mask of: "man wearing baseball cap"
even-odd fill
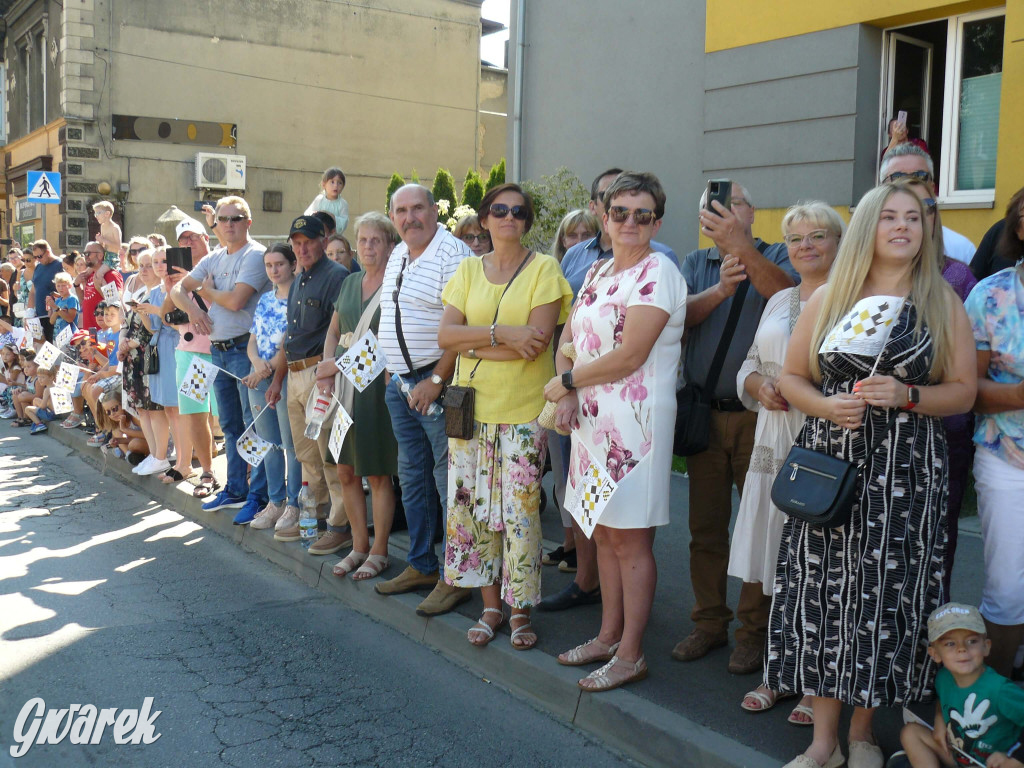
[[[329,504],[326,531],[308,550],[311,555],[331,555],[352,543],[335,461],[327,446],[332,422],[325,422],[316,441],[305,437],[307,402],[316,385],[316,366],[323,358],[325,340],[336,302],[347,270],[324,256],[325,229],[322,221],[314,216],[302,215],[292,222],[289,237],[299,269],[289,291],[284,349],[288,369],[278,369],[267,393],[268,403],[279,399],[283,380],[287,374],[287,405],[295,453],[302,466],[303,481],[308,483],[310,492],[317,501],[318,511]],[[291,506],[275,525],[275,540],[292,541],[299,539],[298,515]]]
[[[247,481],[249,466],[237,452],[236,442],[252,422],[247,386],[240,381],[252,371],[247,349],[254,311],[261,295],[272,287],[263,263],[264,246],[250,238],[249,231],[252,222],[249,204],[241,197],[229,196],[219,200],[216,207],[217,229],[221,246],[200,261],[171,291],[177,304],[195,290],[207,304],[212,363],[220,369],[213,383],[222,428],[224,433],[228,473],[225,489],[203,505],[205,511],[240,508],[234,519],[235,524],[248,524],[268,501],[266,474],[262,464],[252,469],[251,476]]]

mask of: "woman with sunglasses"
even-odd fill
[[[655,527],[669,523],[669,488],[676,403],[675,394],[688,290],[681,274],[665,255],[651,249],[651,241],[661,226],[666,197],[659,180],[651,173],[623,172],[606,189],[604,227],[612,242],[612,258],[599,260],[589,270],[560,341],[556,359],[557,375],[545,386],[545,398],[558,404],[555,421],[562,430],[572,429],[567,499],[575,499],[591,471],[611,480],[617,486],[603,507],[592,508],[602,602],[602,621],[598,636],[558,656],[559,663],[571,666],[607,662],[578,683],[584,691],[606,691],[648,676],[642,643],[655,592],[657,572],[652,550]],[[562,345],[571,342],[577,357],[575,363],[563,354]],[[569,503],[573,517],[583,526],[584,517]]]
[[[472,387],[476,391],[473,438],[449,440],[447,532],[444,574],[445,582],[461,588],[480,587],[485,608],[479,621],[468,631],[468,641],[480,647],[489,643],[504,620],[502,600],[511,606],[511,643],[515,650],[529,650],[539,638],[531,626],[530,609],[540,600],[542,535],[539,513],[541,484],[548,434],[537,422],[544,405],[543,386],[555,370],[550,349],[555,327],[568,315],[572,293],[554,258],[533,252],[521,243],[534,221],[533,200],[516,184],[506,183],[495,187],[483,197],[479,210],[480,225],[490,234],[493,250],[482,257],[464,259],[443,291],[444,311],[438,335],[440,348],[459,352],[453,385]]]
[[[453,231],[454,236],[466,243],[474,255],[480,257],[489,252],[492,246],[491,236],[480,224],[480,218],[475,214],[468,214],[459,220]]]
[[[143,286],[139,274],[139,255],[154,248],[146,236],[137,235],[130,238],[125,264],[129,271],[123,279],[123,296],[128,297],[132,296]]]

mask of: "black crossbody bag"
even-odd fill
[[[469,376],[469,385],[465,386],[451,385],[446,388],[442,401],[445,417],[445,433],[450,438],[466,440],[473,438],[475,415],[475,391],[471,385],[476,372],[482,360],[478,359]],[[518,276],[533,252],[529,251],[506,285],[496,307],[492,324],[496,323],[501,301],[514,280]],[[454,381],[458,381],[459,363],[461,359],[460,354],[457,360]]]
[[[799,446],[793,446],[772,485],[771,500],[785,514],[811,524],[826,528],[842,527],[850,520],[853,505],[856,499],[858,479],[871,456],[883,443],[901,412],[897,408],[888,421],[885,428],[867,451],[863,460],[856,464],[852,462]],[[869,376],[873,376],[888,339],[885,340]],[[894,328],[902,312],[902,302],[893,322]],[[865,421],[870,411],[870,405],[865,412]]]

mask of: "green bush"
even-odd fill
[[[392,176],[386,191],[385,212],[389,212],[392,197],[395,191],[396,191],[405,184],[404,178],[395,172]]]
[[[439,168],[434,178],[432,192],[435,202],[445,200],[449,202],[451,209],[454,209],[458,204],[458,197],[456,191],[454,179],[452,175],[447,169]]]
[[[462,200],[461,201],[462,205],[471,207],[474,211],[478,210],[481,201],[484,195],[484,188],[482,179],[479,173],[474,170],[470,169],[467,175],[463,190]]]
[[[539,181],[527,180],[520,183],[533,199],[535,211],[535,220],[530,232],[524,237],[524,244],[539,252],[548,253],[559,225],[566,214],[575,209],[586,207],[589,200],[589,191],[578,177],[566,167],[559,167],[553,175],[541,177]]]
[[[489,191],[496,186],[505,183],[506,179],[506,163],[503,157],[499,163],[495,165],[491,168],[485,188],[485,191]]]

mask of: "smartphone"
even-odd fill
[[[731,206],[731,193],[732,181],[728,179],[712,179],[707,182],[705,201],[706,199],[705,207],[708,211],[717,212],[712,205],[712,201],[716,200],[722,204],[728,210]]]
[[[192,253],[190,247],[168,247],[166,250],[166,262],[168,274],[174,274],[173,267],[179,267],[187,271],[191,271],[192,267]]]
[[[908,114],[907,111],[902,110],[898,112],[897,118],[897,122],[901,123],[905,128],[907,125]]]

